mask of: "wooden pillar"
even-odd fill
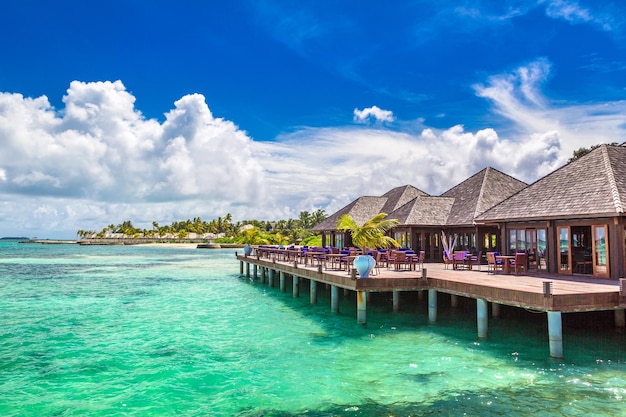
[[[367,296],[366,291],[357,291],[357,320],[359,324],[366,324],[366,316]]]
[[[316,304],[317,302],[317,281],[316,281],[312,279],[310,281],[310,303],[312,304]]]
[[[488,302],[483,299],[477,299],[477,322],[478,338],[487,338],[488,334]]]
[[[399,311],[400,301],[400,292],[396,290],[394,290],[393,293],[393,311],[395,312]]]
[[[619,308],[615,310],[614,309],[615,323],[615,327],[621,328],[626,326],[626,320],[625,309],[623,308]]]
[[[292,279],[293,281],[292,293],[294,298],[298,298],[299,296],[299,278],[297,275],[293,275]]]
[[[492,305],[492,315],[495,319],[496,318],[500,317],[501,305],[498,303],[493,302]]]
[[[451,308],[457,308],[458,306],[458,296],[453,294],[450,295]]]
[[[244,271],[244,262],[242,261],[240,261],[240,275],[243,275]]]
[[[339,289],[336,285],[331,285],[331,311],[335,313],[339,313]]]
[[[268,283],[270,287],[273,287],[274,283],[274,278],[275,270],[271,268],[269,268],[269,270]]]
[[[261,282],[264,283],[265,283],[267,275],[267,268],[265,267],[261,267]]]
[[[280,284],[280,291],[282,292],[286,292],[285,273],[282,271],[281,270],[279,274]]]
[[[246,277],[249,278],[250,278],[250,263],[248,262],[246,262]]]
[[[255,279],[255,281],[258,277],[258,268],[257,264],[254,264],[253,267],[253,279]]]
[[[549,342],[550,356],[556,358],[563,358],[563,348],[562,325],[562,321],[561,312],[555,311],[548,311],[547,314],[548,322]]]
[[[428,292],[428,310],[429,322],[433,323],[436,322],[437,318],[437,291],[433,289],[429,289]]]

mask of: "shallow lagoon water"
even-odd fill
[[[419,302],[415,293],[402,294],[403,312],[393,314],[391,300],[384,294],[374,295],[368,306],[368,325],[357,325],[354,295],[342,299],[338,316],[330,311],[329,291],[320,290],[318,305],[310,305],[306,287],[300,298],[239,276],[239,265],[232,250],[207,250],[138,246],[31,245],[0,240],[0,415],[7,416],[308,416],[533,415],[538,416],[621,415],[626,394],[626,335],[606,325],[598,331],[586,326],[564,327],[564,360],[549,358],[545,315],[504,308],[502,318],[490,320],[490,338],[483,340],[476,339],[475,310],[468,300],[452,311],[442,298],[437,324],[428,324],[426,300]]]

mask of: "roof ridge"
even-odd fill
[[[491,166],[490,168],[489,166],[485,168],[483,177],[478,197],[476,201],[478,201],[477,202],[474,208],[474,213],[472,217],[472,223],[475,224],[475,220],[474,220],[477,216],[481,214],[478,210],[479,210],[479,206],[482,200],[483,195],[485,187],[485,185],[487,182],[487,176],[489,175]]]
[[[605,168],[605,172],[607,172],[608,181],[611,193],[616,210],[617,213],[624,213],[624,210],[622,206],[616,179],[611,165],[611,161],[608,152],[608,146],[605,144],[601,145],[602,149],[602,155]]]

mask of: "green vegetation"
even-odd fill
[[[217,243],[261,244],[284,244],[295,243],[311,245],[321,245],[321,235],[312,233],[311,228],[325,219],[326,215],[323,209],[319,209],[312,213],[305,211],[300,212],[298,219],[293,219],[273,221],[246,220],[234,222],[231,214],[206,222],[199,217],[162,226],[156,222],[152,222],[152,229],[144,229],[134,227],[130,219],[118,225],[110,224],[99,231],[91,230],[77,230],[78,238],[102,238],[113,237],[165,239],[188,239],[192,233],[199,238],[209,233],[219,237],[213,240]]]
[[[366,254],[366,248],[378,248],[399,247],[400,245],[396,240],[386,235],[386,232],[395,226],[399,223],[397,219],[385,219],[387,213],[380,213],[368,220],[362,225],[358,225],[350,215],[346,214],[339,218],[337,224],[337,229],[346,232],[350,232],[353,244],[362,249],[363,253]]]
[[[573,156],[567,161],[570,162],[576,160],[592,151],[593,150],[601,146],[601,144],[595,144],[597,145],[593,145],[589,148],[582,147],[577,149],[573,151]],[[615,146],[619,144],[617,142],[613,142],[609,144]]]

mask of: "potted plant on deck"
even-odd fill
[[[244,248],[244,253],[246,256],[250,256],[252,252],[252,245],[267,244],[269,243],[267,239],[265,239],[261,231],[255,227],[245,229],[243,234],[242,241],[246,244]]]
[[[367,254],[367,248],[379,248],[400,247],[399,243],[385,233],[399,223],[397,219],[385,219],[387,213],[380,213],[360,225],[349,215],[347,213],[339,218],[337,224],[337,230],[345,232],[350,232],[353,244],[362,249],[362,255],[357,256],[353,263],[361,278],[368,278],[371,271],[374,267],[376,262],[373,257]]]

